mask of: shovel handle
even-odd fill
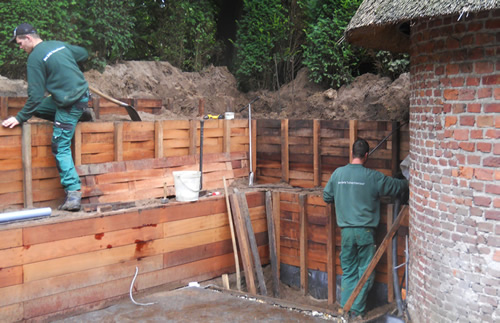
[[[99,90],[89,85],[89,90],[102,97],[114,103],[124,107],[128,107],[130,105],[128,104],[113,98],[105,94]]]

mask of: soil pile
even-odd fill
[[[308,71],[304,68],[299,71],[295,80],[280,87],[278,91],[260,91],[247,93],[239,92],[235,78],[226,67],[209,67],[201,72],[183,72],[167,62],[135,61],[129,61],[105,67],[104,73],[93,70],[86,72],[85,76],[89,83],[103,92],[117,98],[161,98],[164,105],[160,115],[141,114],[142,120],[197,118],[200,99],[204,99],[205,114],[219,114],[229,111],[237,111],[258,96],[259,100],[252,104],[253,117],[264,119],[329,119],[388,120],[402,121],[408,118],[410,83],[408,74],[403,74],[393,82],[388,78],[372,74],[365,74],[357,78],[349,85],[341,87],[338,91],[333,89],[326,90],[308,80]],[[0,96],[26,96],[26,82],[19,80],[9,80],[0,76]],[[247,117],[244,111],[235,118]]]

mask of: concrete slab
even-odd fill
[[[264,299],[251,297],[236,293],[226,292],[198,287],[187,287],[180,289],[152,294],[136,299],[137,302],[144,303],[155,302],[150,306],[139,306],[134,304],[129,300],[98,311],[87,313],[58,321],[67,323],[76,322],[100,322],[104,323],[115,322],[246,322],[342,322],[340,318],[308,309],[302,309],[281,304]]]

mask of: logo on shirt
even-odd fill
[[[49,52],[43,59],[43,61],[48,61],[46,60],[55,53],[61,50],[66,48],[67,47],[63,46],[61,47],[60,47]]]
[[[362,186],[366,184],[362,182],[345,181],[340,181],[339,180],[338,185],[360,185]]]

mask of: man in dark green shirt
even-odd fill
[[[389,177],[377,171],[365,168],[364,163],[368,160],[369,146],[364,139],[357,139],[352,148],[353,158],[351,163],[335,170],[324,189],[323,198],[326,203],[335,203],[335,208],[337,224],[341,229],[341,250],[340,259],[343,273],[341,291],[341,306],[344,306],[375,253],[375,231],[380,221],[380,196],[396,196],[408,190],[408,181]],[[367,295],[374,282],[374,274],[372,273],[351,308],[351,312],[354,316],[363,315],[365,311]]]
[[[25,105],[18,114],[3,121],[2,126],[12,128],[28,120],[33,116],[49,120],[54,122],[52,142],[52,152],[55,157],[63,188],[67,194],[66,199],[59,209],[71,211],[80,210],[81,196],[81,183],[73,162],[71,151],[71,140],[74,134],[76,125],[88,105],[89,94],[88,85],[77,63],[87,60],[88,54],[84,48],[57,41],[43,41],[37,33],[34,27],[24,22],[15,29],[11,42],[16,41],[20,48],[29,54],[27,63],[28,99]],[[47,91],[49,96],[44,97]]]

